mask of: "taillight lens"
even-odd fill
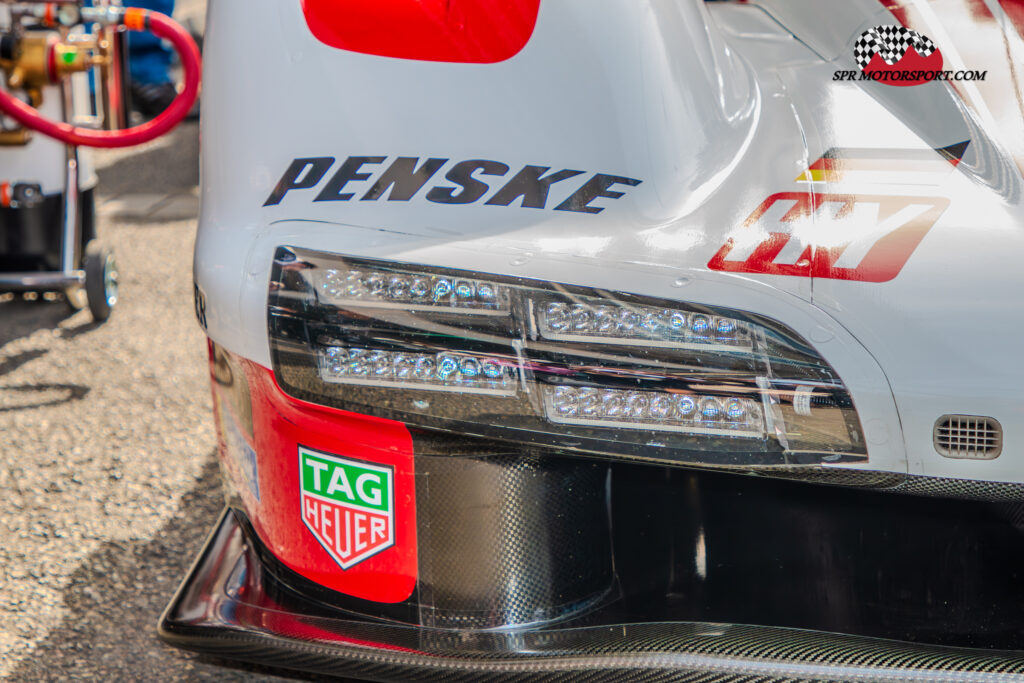
[[[332,255],[282,246],[276,253],[269,304],[269,322],[274,365],[280,385],[295,397],[361,413],[400,420],[417,427],[611,456],[697,464],[760,466],[834,463],[866,460],[866,451],[851,397],[835,372],[802,337],[776,321],[745,312],[517,278]]]

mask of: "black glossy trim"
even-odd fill
[[[62,193],[43,196],[19,208],[0,208],[0,273],[31,272],[47,273],[61,271],[61,247],[63,236],[63,217],[64,197]],[[84,252],[84,245],[96,237],[95,189],[81,191],[79,198],[79,206],[81,225],[81,243],[77,252]],[[52,289],[62,289],[63,284]],[[48,287],[38,287],[44,292]]]

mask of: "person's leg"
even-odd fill
[[[162,41],[149,32],[131,33],[129,40],[130,67],[132,80],[140,84],[155,84],[171,82],[170,67],[172,57],[171,51],[165,47]],[[174,0],[133,0],[132,5],[172,15],[174,8]]]
[[[161,112],[174,98],[176,91],[170,72],[172,53],[161,40],[147,32],[129,34],[129,65],[133,99],[137,109],[147,116],[154,116]],[[174,0],[132,0],[131,5],[160,12],[170,16],[174,10]]]

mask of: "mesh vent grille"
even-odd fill
[[[964,459],[994,459],[1000,455],[1002,448],[1002,430],[999,422],[992,418],[966,415],[945,415],[936,422],[933,433],[933,437],[936,450],[945,457]]]

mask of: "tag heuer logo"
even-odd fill
[[[393,468],[333,456],[299,446],[301,505],[302,521],[337,563],[345,570],[394,545]]]

